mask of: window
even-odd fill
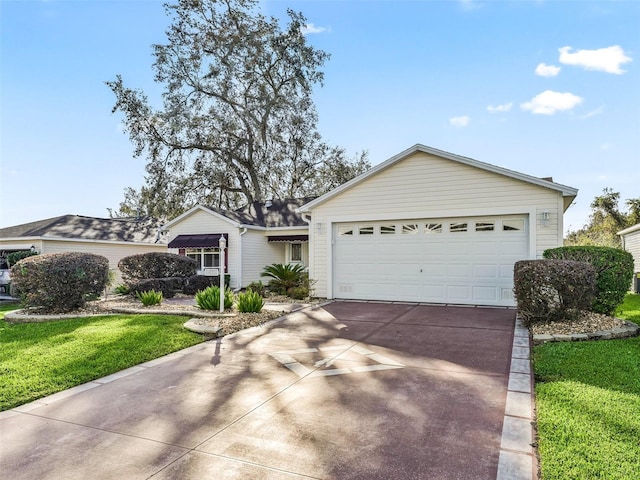
[[[186,256],[193,259],[197,261],[197,269],[201,270],[204,268],[215,268],[220,266],[219,252],[219,248],[205,248],[201,249],[186,249]]]
[[[466,222],[456,222],[450,224],[450,232],[455,233],[462,232],[466,232],[468,226]]]
[[[475,226],[475,230],[478,232],[483,231],[494,231],[495,227],[495,226],[494,222],[476,222]]]
[[[339,226],[338,233],[341,236],[349,235],[353,235],[353,227],[351,226]]]
[[[362,235],[373,235],[374,231],[374,227],[372,226],[364,226],[359,228],[359,234]]]
[[[425,234],[442,233],[442,223],[427,223],[425,227]]]
[[[402,227],[402,234],[410,234],[410,235],[419,233],[419,226],[416,224],[403,224]]]
[[[513,219],[509,220],[503,220],[503,231],[523,231],[524,229],[524,219]]]
[[[299,263],[302,262],[302,244],[300,243],[291,243],[290,246],[291,262]]]
[[[396,226],[394,225],[384,225],[380,226],[380,233],[381,235],[394,234],[396,233]]]

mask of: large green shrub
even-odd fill
[[[299,264],[272,264],[264,268],[260,276],[270,278],[269,284],[269,288],[276,293],[286,295],[290,289],[304,286],[308,278],[308,274],[303,266]]]
[[[631,285],[633,274],[633,258],[630,253],[620,249],[594,246],[570,246],[546,250],[543,255],[546,259],[559,259],[579,261],[590,263],[595,269],[596,295],[591,310],[598,313],[609,315],[613,314],[618,306],[623,302],[626,293]]]
[[[103,256],[90,253],[69,252],[32,256],[22,259],[12,267],[11,274],[14,288],[25,306],[34,307],[41,307],[50,312],[67,312],[83,306],[89,300],[97,298],[108,283],[109,267],[108,259]]]
[[[183,288],[184,279],[180,277],[170,277],[166,278],[154,278],[134,280],[130,280],[127,286],[131,295],[136,296],[140,293],[150,290],[154,290],[162,292],[163,296],[166,298],[170,298],[174,297],[176,292],[180,292]]]
[[[132,280],[178,277],[188,277],[196,273],[197,265],[196,261],[188,257],[165,252],[150,252],[122,258],[118,264],[118,268],[121,270],[124,280],[128,283]]]
[[[210,286],[219,286],[220,281],[220,277],[216,275],[216,276],[193,275],[184,279],[183,293],[187,295],[194,295],[198,292]],[[225,273],[225,286],[230,286],[230,275]]]
[[[520,316],[528,323],[569,319],[575,316],[580,310],[588,310],[591,306],[595,297],[595,270],[593,266],[585,262],[581,262],[565,260],[527,260],[516,262],[514,266],[514,291]]]

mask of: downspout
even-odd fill
[[[311,214],[307,217],[306,213],[301,215],[302,218],[308,226],[308,234],[309,238],[308,245],[308,263],[309,279],[313,279],[313,266],[314,268],[313,258],[314,258],[312,246],[312,238],[311,218]]]
[[[243,229],[240,233],[239,236],[238,255],[238,286],[234,292],[238,292],[242,287],[242,271],[243,267],[242,258],[242,244],[243,242],[242,238],[248,231],[247,227],[243,227]]]

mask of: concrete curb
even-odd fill
[[[640,327],[634,323],[626,321],[623,321],[625,326],[612,329],[586,333],[560,334],[550,335],[552,334],[541,334],[533,335],[533,344],[536,345],[552,342],[582,341],[591,340],[602,340],[633,337],[640,335]]]

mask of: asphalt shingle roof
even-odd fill
[[[73,215],[65,215],[0,229],[0,238],[43,237],[48,237],[105,241],[118,241],[151,243],[166,243],[162,240],[156,242],[157,232],[161,225],[157,220],[146,218],[113,218],[107,219]]]
[[[270,228],[279,227],[308,227],[301,214],[294,211],[299,207],[313,200],[316,197],[305,197],[307,198],[289,199],[274,199],[269,202],[255,202],[234,211],[230,211],[207,207],[208,208],[234,221],[244,225],[251,225]]]

